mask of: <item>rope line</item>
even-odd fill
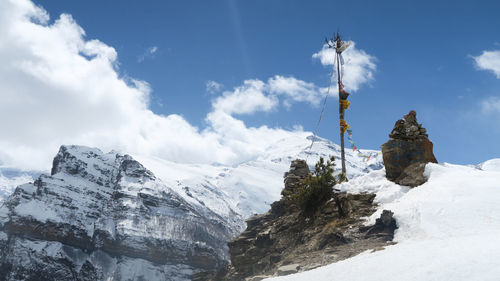
[[[371,158],[375,158],[379,155],[382,154],[381,151],[375,152],[371,152],[368,154],[361,152],[355,144],[352,138],[352,131],[351,129],[347,129],[348,137],[348,141],[349,141],[351,145],[352,151],[357,152],[359,157],[363,158],[365,162],[368,162]]]
[[[308,157],[310,154],[318,133],[319,131],[319,126],[322,120],[322,117],[324,113],[326,107],[327,99],[329,95],[333,81],[333,77],[335,73],[335,64],[337,57],[338,54],[336,53],[335,61],[332,65],[332,69],[330,77],[330,80],[327,92],[324,99],[322,108],[316,127],[313,133],[313,138],[310,146],[306,155],[306,163],[308,159]]]

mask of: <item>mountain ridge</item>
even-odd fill
[[[164,280],[153,276],[170,276],[166,268],[175,266],[184,268],[172,280],[188,280],[192,273],[202,268],[215,268],[225,264],[228,257],[226,242],[231,232],[221,217],[207,209],[191,205],[130,156],[113,153],[103,154],[99,149],[77,146],[62,146],[54,160],[51,175],[42,175],[34,182],[19,186],[0,208],[0,243],[2,248],[0,278],[6,280],[25,280],[39,276],[40,280],[71,280],[91,274],[95,278],[91,280],[121,280],[127,263],[145,263],[150,265],[137,272],[149,280]],[[95,262],[95,256],[100,256],[101,262]],[[28,267],[17,260],[28,262]],[[76,257],[67,253],[77,253]],[[44,249],[38,253],[35,249]],[[51,265],[43,267],[47,262]],[[48,255],[48,251],[55,255]]]

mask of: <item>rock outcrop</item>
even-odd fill
[[[382,151],[384,163],[386,171],[386,177],[390,180],[402,185],[414,187],[423,184],[426,180],[423,174],[425,164],[431,162],[438,163],[433,153],[433,144],[428,138],[427,131],[417,121],[416,116],[416,112],[412,110],[402,119],[398,120],[389,136],[390,140],[382,145]]]
[[[375,195],[366,193],[358,194],[336,193],[336,200],[331,200],[320,206],[314,214],[305,216],[302,211],[291,207],[289,200],[286,195],[280,200],[273,203],[270,211],[261,215],[255,215],[247,220],[247,228],[240,236],[228,242],[231,259],[231,265],[219,272],[212,280],[260,280],[267,276],[275,276],[289,274],[310,269],[348,258],[367,250],[384,247],[392,238],[396,225],[391,212],[384,212],[382,217],[372,226],[363,226],[364,218],[374,213],[376,208],[373,202]],[[297,182],[289,180],[307,176],[302,160],[296,160],[292,162],[290,172],[285,173],[285,186],[286,194],[293,194]]]
[[[191,280],[192,274],[202,270],[218,268],[226,264],[228,259],[226,242],[231,236],[231,231],[227,227],[228,223],[211,211],[188,203],[130,156],[113,153],[104,154],[97,149],[75,146],[62,146],[54,160],[51,175],[41,175],[35,182],[19,186],[0,207],[0,280],[91,280]]]
[[[295,193],[297,185],[304,179],[305,179],[310,172],[309,168],[306,161],[301,159],[297,159],[292,161],[290,166],[290,170],[284,174],[284,188],[281,193],[282,196],[290,196]]]

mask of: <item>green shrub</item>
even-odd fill
[[[315,212],[319,206],[323,205],[326,202],[333,198],[334,193],[333,188],[337,181],[337,180],[333,174],[334,170],[334,157],[332,156],[326,163],[322,157],[318,161],[315,166],[315,171],[307,176],[301,183],[294,198],[295,204],[306,213],[310,214]]]

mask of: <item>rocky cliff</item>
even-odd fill
[[[228,227],[229,221],[201,205],[194,206],[190,204],[130,156],[113,153],[104,154],[98,149],[76,146],[62,146],[54,159],[51,175],[42,175],[34,182],[19,186],[10,197],[6,199],[0,207],[0,280],[190,280],[193,273],[201,270],[214,269],[226,264],[228,258],[226,242],[236,230]]]
[[[296,208],[291,207],[287,196],[294,193],[298,182],[307,175],[308,169],[303,160],[293,160],[289,172],[285,173],[285,186],[282,199],[273,203],[270,211],[261,215],[256,215],[247,220],[247,228],[242,234],[229,242],[229,249],[231,257],[231,265],[220,271],[218,275],[212,276],[212,280],[260,280],[268,276],[284,275],[311,269],[345,259],[371,249],[381,249],[389,243],[393,238],[396,223],[390,211],[384,211],[381,216],[374,225],[364,226],[364,219],[375,212],[377,206],[373,202],[375,195],[368,193],[353,194],[337,192],[334,198],[320,206],[314,214],[305,215],[303,211]],[[206,280],[208,275],[200,275],[200,280]]]

